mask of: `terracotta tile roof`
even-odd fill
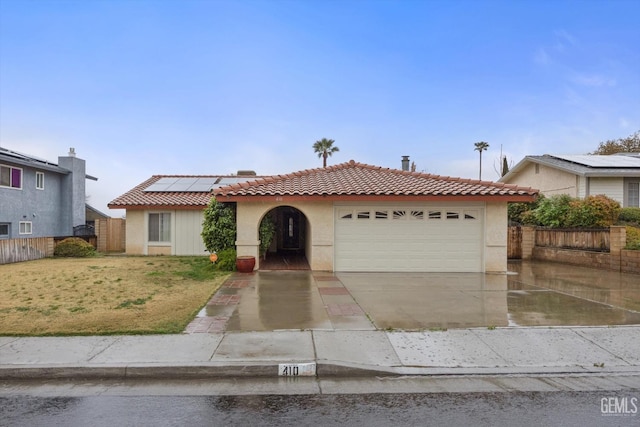
[[[324,168],[305,170],[289,174],[267,177],[217,188],[212,191],[219,199],[234,200],[244,200],[254,197],[289,197],[314,199],[321,196],[324,200],[339,199],[355,199],[362,197],[390,199],[409,196],[423,198],[494,198],[508,200],[533,200],[538,193],[537,190],[502,183],[456,178],[379,167],[359,163],[352,161]]]
[[[359,163],[352,161],[328,167],[300,171],[289,174],[255,178],[248,181],[216,188],[212,191],[218,198],[232,201],[245,200],[255,198],[317,199],[327,200],[398,200],[402,198],[425,199],[451,199],[488,198],[518,201],[533,200],[539,191],[533,189],[500,183],[448,177],[379,167]],[[144,191],[162,178],[215,178],[221,175],[155,175],[112,201],[107,206],[112,209],[163,208],[201,209],[207,206],[212,196],[210,192],[168,191]]]
[[[197,208],[205,208],[208,204],[212,196],[210,192],[145,192],[144,190],[163,178],[213,178],[221,176],[219,175],[155,175],[112,201],[107,206],[112,209],[125,208],[170,207]]]

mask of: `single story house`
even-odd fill
[[[236,245],[238,255],[254,255],[260,268],[258,229],[264,215],[271,215],[276,221],[276,246],[278,250],[297,251],[305,256],[312,270],[336,271],[425,272],[505,272],[507,268],[507,202],[526,202],[536,200],[537,190],[500,183],[447,177],[362,164],[352,161],[337,165],[267,177],[248,177],[154,176],[110,203],[108,207],[127,209],[127,254],[201,254],[205,251],[200,236],[203,211],[213,194],[220,203],[236,203],[237,238]]]
[[[527,156],[498,181],[521,186],[529,186],[539,189],[541,193],[547,196],[558,194],[565,194],[577,198],[583,198],[592,195],[603,194],[617,201],[624,207],[640,207],[640,153],[620,153],[613,155],[555,155]]]

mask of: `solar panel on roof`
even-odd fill
[[[592,167],[621,168],[636,167],[640,167],[640,159],[630,156],[625,156],[621,155],[619,156],[597,155],[559,155],[554,157],[580,164]]]
[[[178,179],[176,178],[160,178],[160,179],[145,189],[144,191],[165,191]]]
[[[146,192],[209,192],[215,185],[215,183],[220,177],[172,177],[170,178],[162,178],[151,185],[144,190]]]

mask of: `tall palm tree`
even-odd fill
[[[320,140],[315,142],[313,145],[314,152],[318,154],[318,157],[323,159],[323,167],[327,168],[326,167],[327,161],[327,157],[331,156],[334,152],[338,152],[339,150],[338,146],[333,147],[334,140],[325,138],[323,138]]]
[[[482,165],[482,152],[488,149],[489,148],[489,144],[487,142],[481,141],[474,144],[475,146],[475,150],[479,151],[480,159],[480,163],[479,178],[481,181]]]

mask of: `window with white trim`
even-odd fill
[[[32,222],[30,221],[23,221],[19,222],[19,234],[24,235],[28,235],[32,234]]]
[[[640,207],[640,182],[628,182],[627,187],[627,203],[628,207]]]
[[[0,165],[0,186],[5,187],[18,189],[22,189],[22,169],[4,165]]]
[[[10,235],[10,223],[0,223],[0,239],[9,239]]]
[[[43,190],[44,188],[44,172],[36,172],[36,189]]]
[[[148,222],[148,242],[171,242],[171,213],[149,213]]]

